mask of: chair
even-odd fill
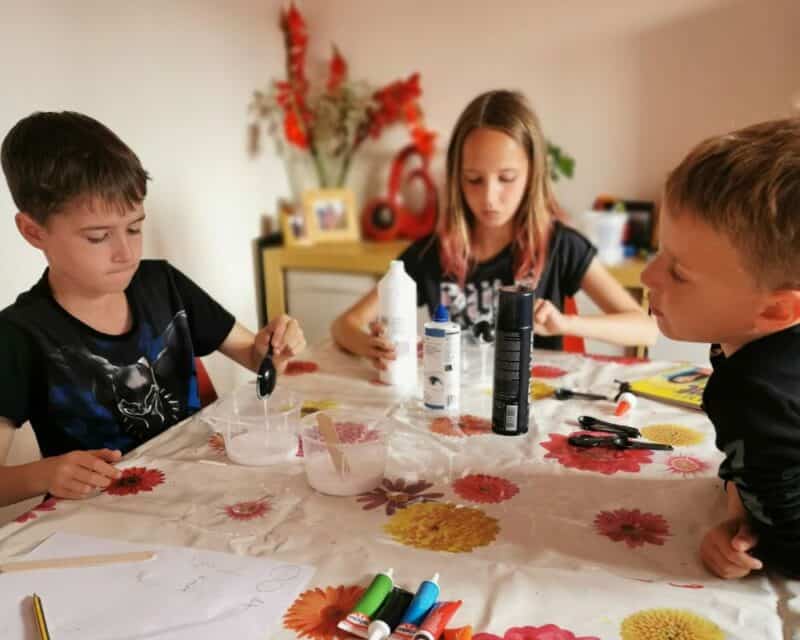
[[[571,353],[585,353],[585,342],[582,337],[566,335],[563,338],[563,351]],[[566,297],[564,301],[564,313],[567,315],[578,315],[577,305],[575,299],[572,297]]]
[[[198,387],[198,391],[201,407],[205,407],[217,400],[218,396],[208,373],[201,359],[198,356],[195,360],[195,369]]]

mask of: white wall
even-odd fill
[[[334,40],[350,62],[352,76],[381,84],[418,70],[422,75],[427,122],[441,132],[442,147],[460,110],[475,94],[490,87],[515,87],[526,91],[540,114],[547,135],[577,157],[577,178],[558,187],[563,204],[573,213],[585,208],[600,191],[631,197],[655,198],[665,172],[700,138],[735,126],[788,113],[790,96],[800,89],[800,3],[790,0],[673,0],[668,2],[566,0],[562,1],[392,0],[300,0],[310,26],[312,63],[327,56]],[[261,212],[273,210],[277,197],[289,194],[282,164],[272,153],[252,160],[247,153],[247,107],[252,90],[283,74],[283,44],[277,24],[280,0],[179,0],[130,3],[91,0],[3,1],[0,19],[1,84],[0,131],[2,135],[21,117],[37,109],[75,109],[89,113],[112,127],[135,149],[154,178],[148,198],[147,255],[168,258],[203,285],[246,324],[254,327],[257,318],[250,242],[259,234]],[[0,307],[34,282],[44,265],[39,255],[23,244],[13,225],[13,205],[3,183],[0,190]],[[379,145],[366,146],[355,168],[352,182],[361,200],[378,190],[386,158],[405,138],[397,131]],[[235,365],[214,358],[209,367],[218,387],[226,389],[236,380]]]
[[[272,154],[253,159],[248,154],[248,106],[252,92],[283,70],[283,45],[277,25],[280,0],[241,1],[185,0],[126,2],[99,0],[3,2],[0,17],[0,52],[4,61],[0,68],[0,137],[19,119],[36,110],[78,110],[105,122],[133,148],[153,177],[146,202],[145,255],[166,258],[191,276],[249,327],[255,328],[257,317],[251,243],[260,233],[262,213],[273,209],[277,197],[288,193],[282,162]],[[3,179],[0,192],[0,307],[12,303],[17,293],[33,285],[44,267],[43,258],[20,238],[13,224],[14,206]],[[232,385],[238,368],[224,358],[214,356],[208,366],[216,384],[223,389]]]

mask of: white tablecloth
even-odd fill
[[[643,400],[625,421],[643,430],[646,438],[675,444],[674,452],[581,450],[566,444],[566,436],[580,429],[573,420],[582,413],[611,418],[611,403],[541,398],[532,404],[535,425],[527,436],[501,437],[484,431],[491,414],[491,390],[484,384],[464,384],[459,421],[436,420],[414,399],[398,404],[391,388],[376,385],[368,365],[326,344],[301,356],[318,366],[318,371],[282,376],[278,384],[297,393],[309,407],[335,404],[386,412],[394,426],[384,484],[363,497],[326,497],[311,490],[306,481],[301,457],[265,469],[230,464],[203,414],[177,426],[128,455],[123,463],[130,479],[117,490],[81,501],[49,501],[0,530],[0,558],[25,554],[57,530],[131,541],[190,546],[314,565],[312,585],[286,612],[278,638],[329,638],[335,622],[376,572],[394,566],[396,581],[411,590],[438,571],[443,598],[464,601],[449,627],[471,626],[482,639],[566,640],[585,638],[639,640],[736,638],[741,640],[792,638],[796,584],[758,574],[737,582],[714,579],[701,565],[697,551],[704,530],[724,517],[724,495],[715,471],[720,460],[711,425],[704,414]],[[534,358],[535,391],[561,386],[612,393],[616,378],[630,379],[665,369],[670,363],[610,362],[572,354],[536,352]]]

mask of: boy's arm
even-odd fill
[[[74,451],[61,456],[45,458],[41,460],[23,465],[7,466],[6,463],[16,428],[10,420],[0,417],[0,490],[0,506],[4,506],[47,493],[59,498],[82,498],[97,490],[107,487],[112,480],[120,477],[120,472],[109,464],[119,460],[121,456],[120,452],[106,449],[93,451]]]
[[[273,348],[273,360],[279,372],[285,367],[289,359],[304,349],[306,345],[305,338],[297,320],[286,315],[281,315],[273,320],[256,334],[253,333],[240,324],[236,322],[218,350],[238,363],[252,371],[257,371],[271,343]]]

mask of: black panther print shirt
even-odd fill
[[[0,415],[19,426],[30,419],[43,456],[53,456],[79,449],[111,448],[125,453],[200,409],[194,358],[216,351],[234,326],[234,318],[195,283],[165,261],[142,261],[126,291],[134,326],[123,335],[101,334],[72,316],[56,302],[49,287],[47,271],[33,288],[19,296],[14,304],[0,312]]]

